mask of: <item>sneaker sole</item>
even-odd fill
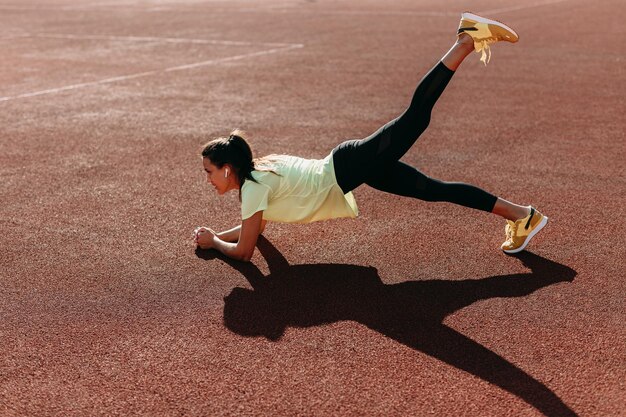
[[[476,15],[470,12],[464,12],[461,19],[466,18],[480,23],[491,24],[501,27],[509,31],[515,35],[517,39],[515,42],[519,41],[519,36],[513,29],[501,22],[496,20],[485,18],[481,16]]]
[[[505,250],[503,249],[504,252],[508,254],[514,254],[520,252],[525,249],[525,248],[533,237],[546,225],[548,221],[548,217],[544,216],[543,218],[537,227],[529,234],[527,238],[524,242],[519,248],[511,250]]]

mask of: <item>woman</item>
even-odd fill
[[[323,160],[311,160],[285,155],[273,155],[254,161],[250,147],[240,131],[234,131],[229,138],[217,139],[208,143],[202,151],[203,165],[209,182],[214,186],[220,195],[232,190],[239,190],[242,210],[242,224],[218,234],[206,227],[199,227],[194,232],[195,243],[202,249],[213,248],[234,259],[250,261],[258,238],[263,231],[267,221],[294,222],[304,223],[333,218],[358,216],[358,210],[351,190],[364,183],[379,190],[429,201],[445,201],[493,213],[506,219],[506,239],[501,248],[507,253],[515,253],[524,249],[532,237],[546,225],[548,219],[532,207],[514,204],[469,184],[444,182],[428,177],[416,169],[399,161],[429,124],[432,108],[463,60],[474,50],[482,53],[481,61],[486,65],[490,57],[489,45],[499,41],[517,42],[518,35],[504,24],[469,13],[463,12],[455,43],[436,66],[422,79],[415,92],[409,107],[404,113],[365,139],[347,141],[339,145]]]

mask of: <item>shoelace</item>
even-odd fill
[[[517,231],[519,226],[519,223],[515,222],[513,223],[513,227],[507,220],[507,224],[505,227],[506,241],[504,242],[509,242],[513,243],[513,238],[517,235]]]
[[[475,42],[475,48],[476,52],[481,52],[481,56],[480,61],[486,65],[490,61],[491,53],[489,45],[498,42],[498,39],[494,37],[495,38],[490,38]]]

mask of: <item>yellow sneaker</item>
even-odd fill
[[[523,250],[534,236],[547,224],[548,218],[532,207],[531,208],[530,214],[526,217],[515,222],[508,220],[505,228],[506,240],[501,247],[504,252],[510,254],[517,253]]]
[[[489,45],[499,41],[506,41],[514,43],[518,41],[519,37],[515,31],[509,27],[497,21],[479,16],[465,11],[462,15],[458,31],[457,36],[462,33],[466,33],[472,37],[474,41],[474,47],[476,52],[482,52],[480,60],[486,65],[489,62],[491,54]]]

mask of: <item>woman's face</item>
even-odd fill
[[[232,170],[229,165],[225,165],[221,168],[219,168],[210,161],[210,159],[205,157],[203,159],[203,166],[207,176],[207,182],[211,184],[220,196],[231,189],[232,189],[232,185],[233,175]]]

